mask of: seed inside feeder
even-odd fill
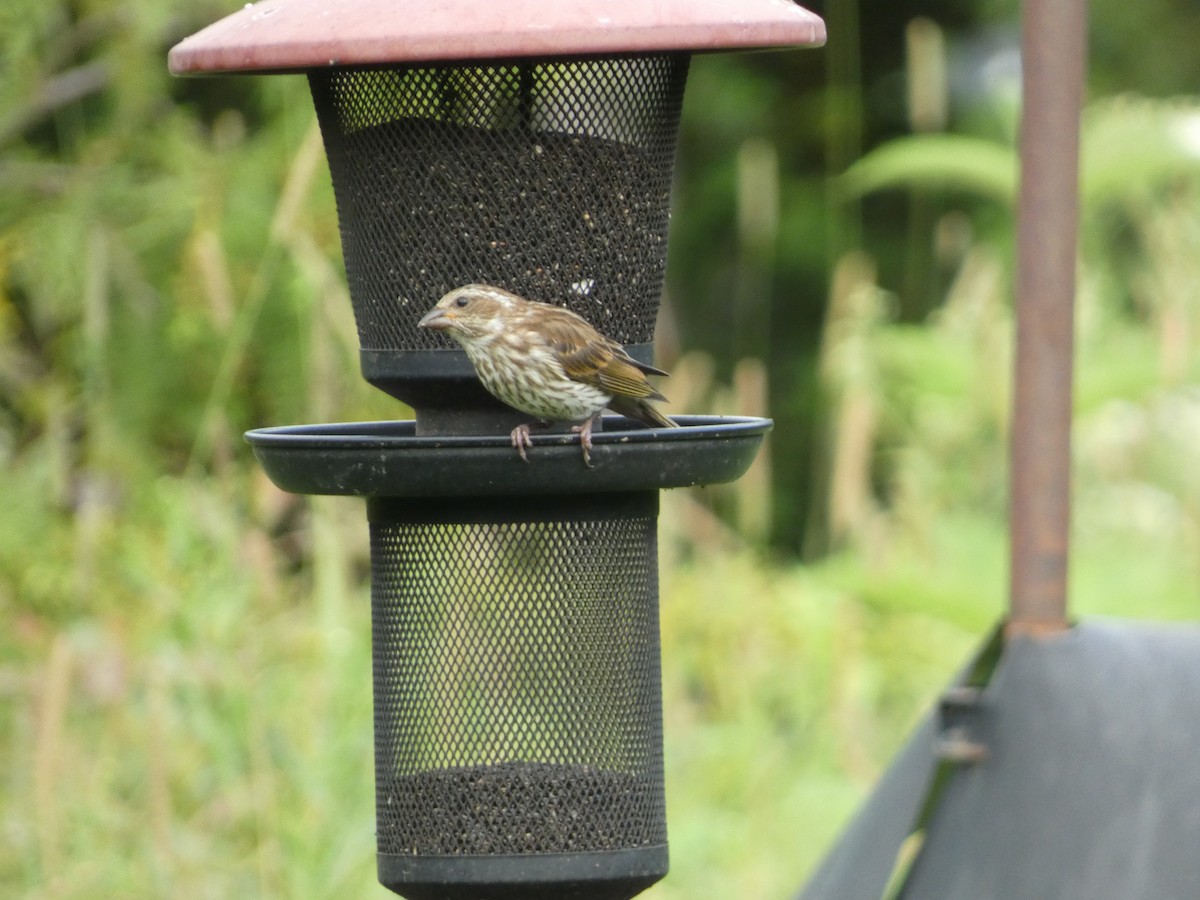
[[[421,855],[477,855],[586,852],[637,848],[666,843],[665,822],[659,815],[645,815],[657,804],[646,802],[657,788],[648,780],[627,773],[580,765],[527,762],[508,762],[499,764],[437,769],[394,778],[380,793],[381,809],[404,810],[403,816],[381,815],[377,840],[381,852]]]
[[[364,349],[401,350],[447,347],[442,338],[415,328],[421,313],[446,290],[470,282],[496,283],[532,299],[566,304],[622,344],[650,342],[664,274],[677,96],[687,64],[673,57],[648,57],[612,65],[547,65],[537,70],[543,92],[531,106],[507,105],[513,72],[506,66],[448,73],[434,70],[313,72],[310,77],[334,177],[348,278]],[[599,105],[587,90],[588,78],[609,84],[614,94]],[[656,85],[649,100],[626,88],[641,78]],[[596,287],[582,296],[570,286],[590,279]]]

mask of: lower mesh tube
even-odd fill
[[[657,582],[657,491],[559,497],[447,500],[374,499],[368,502],[371,527],[377,834],[381,870],[414,884],[441,879],[450,861],[458,882],[538,880],[552,896],[630,896],[665,873],[666,850]],[[567,894],[563,884],[609,879],[627,869],[641,873],[638,890]],[[424,894],[387,884],[407,896],[455,896],[444,891]],[[514,855],[534,865],[512,869]],[[473,889],[466,896],[506,896]]]

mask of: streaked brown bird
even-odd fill
[[[632,358],[621,345],[601,334],[580,316],[564,308],[525,299],[501,288],[472,283],[449,292],[418,322],[419,327],[442,331],[463,347],[485,389],[510,407],[546,422],[576,422],[571,430],[579,432],[584,461],[590,467],[591,430],[605,407],[651,426],[678,427],[648,402],[667,399],[648,382],[646,374],[667,375],[661,370]],[[522,460],[529,462],[525,450],[532,446],[529,424],[520,424],[511,433],[511,439]]]

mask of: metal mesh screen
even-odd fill
[[[656,492],[542,499],[524,506],[516,499],[424,503],[396,500],[370,501],[376,746],[377,838],[380,853],[423,855],[586,853],[666,844],[661,744],[661,701],[657,599]]]
[[[452,347],[444,337],[415,328],[417,320],[444,292],[467,282],[493,282],[534,299],[570,306],[615,340],[634,344],[651,342],[665,266],[671,172],[688,55],[664,55],[416,68],[318,70],[309,76],[333,177],[349,284],[363,350],[420,350]]]

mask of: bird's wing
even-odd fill
[[[622,353],[626,355],[627,359],[640,370],[644,373],[664,377],[668,377],[669,373],[662,370],[648,363],[629,357],[622,347]]]
[[[652,374],[666,376],[665,372],[631,357],[621,345],[608,339],[604,339],[612,356],[611,361],[601,370],[600,381],[604,389],[617,396],[665,401],[667,399],[647,381],[646,374]]]
[[[598,387],[613,395],[635,398],[662,399],[660,394],[650,385],[639,365],[629,357],[621,346],[602,335],[583,319],[567,311],[555,309],[553,314],[544,317],[543,326],[546,339],[554,349],[568,377],[576,381]]]
[[[613,360],[599,372],[600,383],[603,389],[616,396],[644,399],[665,400],[663,396],[651,386],[642,370],[630,362],[615,356]]]

